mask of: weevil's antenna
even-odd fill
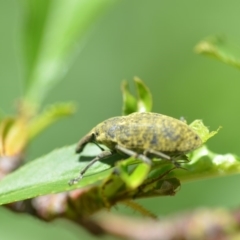
[[[96,141],[92,141],[92,143],[93,143],[97,146],[103,151],[105,151],[105,149],[99,145]]]

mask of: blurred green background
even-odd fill
[[[239,16],[240,1],[235,0],[225,1],[167,1],[123,0],[116,3],[104,16],[99,19],[85,41],[84,46],[70,68],[64,80],[53,89],[45,101],[45,105],[62,101],[75,101],[78,105],[78,112],[72,117],[63,119],[55,124],[30,144],[28,151],[28,160],[32,160],[37,157],[45,154],[56,148],[75,143],[91,128],[104,119],[121,114],[122,100],[120,85],[123,78],[132,81],[133,76],[139,76],[150,89],[153,95],[154,111],[178,118],[183,116],[190,122],[195,119],[203,119],[205,124],[214,130],[219,126],[223,127],[218,135],[208,142],[209,149],[218,153],[233,153],[240,155],[239,143],[240,121],[239,104],[240,74],[239,70],[208,58],[196,55],[193,51],[194,46],[205,37],[215,34],[223,34],[233,40],[240,45]],[[20,46],[21,42],[21,24],[22,6],[20,2],[11,0],[6,1],[0,0],[0,87],[1,91],[0,98],[1,108],[8,113],[13,113],[14,103],[22,94],[22,65]],[[221,207],[234,208],[239,207],[240,199],[240,193],[238,189],[240,176],[210,179],[184,184],[178,194],[174,197],[170,197],[150,199],[140,201],[145,207],[160,216],[193,209],[199,207]],[[60,220],[47,224],[28,216],[15,214],[1,207],[0,212],[0,231],[1,239],[70,239],[96,239],[66,221]],[[136,215],[133,211],[120,207],[118,211]]]

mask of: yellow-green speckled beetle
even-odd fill
[[[151,157],[157,157],[169,160],[173,160],[201,146],[202,142],[201,138],[184,122],[168,116],[156,113],[148,112],[138,112],[125,116],[113,117],[102,122],[95,127],[77,143],[76,153],[80,153],[88,142],[94,143],[100,147],[103,151],[91,161],[89,163],[80,173],[79,177],[69,181],[70,185],[77,183],[83,176],[87,169],[97,161],[117,153],[121,153],[138,158],[139,159],[148,164],[152,164]],[[109,150],[102,149],[98,144],[102,144],[108,147]]]

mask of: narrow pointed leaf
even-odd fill
[[[235,67],[240,68],[240,47],[231,42],[225,38],[224,37],[216,36],[212,36],[214,37],[210,37],[205,40],[201,41],[195,48],[196,53],[212,57],[222,62]]]
[[[136,85],[137,93],[138,99],[137,97],[138,108],[138,112],[151,112],[152,108],[152,96],[150,91],[146,85],[144,84],[142,80],[136,77],[134,79]]]
[[[38,105],[42,102],[46,95],[63,77],[66,73],[73,58],[83,46],[83,41],[91,28],[98,18],[111,6],[117,1],[113,0],[89,1],[84,0],[74,1],[44,0],[25,0],[23,5],[25,14],[24,25],[24,48],[26,68],[25,101],[33,104]]]
[[[208,128],[204,125],[202,120],[196,120],[192,122],[189,126],[191,128],[199,135],[202,140],[203,144],[204,143],[209,139],[211,138],[218,133],[218,132],[221,128],[220,126],[216,131],[212,131],[210,132]]]
[[[127,82],[128,81],[123,81],[121,86],[123,98],[123,115],[127,115],[133,113],[133,112],[137,112],[138,108],[137,107],[137,99],[131,94],[129,90],[129,86]]]
[[[59,103],[47,107],[43,112],[38,114],[35,118],[31,120],[28,127],[29,135],[29,139],[31,139],[38,135],[38,134],[44,130],[50,125],[61,118],[67,116],[71,115],[75,112],[76,108],[76,106],[72,103]]]

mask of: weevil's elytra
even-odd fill
[[[161,158],[169,159],[183,155],[194,150],[202,145],[202,140],[185,122],[165,115],[149,112],[137,112],[126,116],[114,117],[106,120],[96,126],[84,137],[79,142],[76,149],[76,153],[80,153],[86,144],[90,142],[107,146],[110,150],[102,153],[90,162],[88,166],[80,172],[80,177],[70,181],[71,184],[78,182],[87,169],[95,162],[105,157],[118,152],[136,156],[143,161],[149,163],[150,161],[148,158],[149,155],[154,155]]]
[[[186,153],[199,147],[202,143],[200,137],[185,123],[177,119],[156,113],[151,113],[134,113],[127,116],[116,117],[108,119],[97,125],[90,133],[95,137],[92,139],[98,143],[106,145],[109,149],[114,150],[114,146],[118,144],[128,149],[134,150],[139,153],[143,153],[145,150],[150,149],[165,153],[178,154]],[[80,152],[83,144],[80,140],[76,152]]]

